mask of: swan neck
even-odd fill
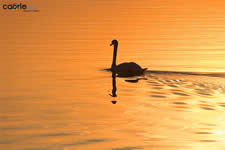
[[[117,53],[118,44],[114,45],[113,59],[112,66],[113,67],[117,66],[116,65],[116,61]]]

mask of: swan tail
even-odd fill
[[[141,70],[143,71],[143,73],[149,68],[145,68]]]

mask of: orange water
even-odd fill
[[[207,1],[149,0],[137,1],[131,0],[127,1],[79,0],[71,1],[67,0],[50,2],[44,1],[22,1],[26,4],[40,6],[40,12],[28,12],[4,10],[0,7],[1,18],[0,31],[0,48],[1,52],[0,59],[0,138],[0,149],[11,150],[123,150],[149,149],[170,150],[190,149],[197,150],[202,149],[219,150],[225,147],[224,140],[224,121],[225,101],[224,78],[218,77],[199,76],[180,74],[160,74],[148,72],[145,77],[148,80],[140,80],[136,83],[125,82],[137,78],[117,78],[117,97],[113,99],[110,95],[112,88],[112,74],[102,69],[111,67],[113,48],[108,46],[113,38],[119,40],[118,58],[117,62],[134,61],[150,70],[155,70],[197,72],[224,72],[225,48],[225,1]],[[117,101],[116,105],[111,104],[112,99]],[[12,2],[1,1],[1,4]]]

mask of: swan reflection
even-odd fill
[[[117,97],[116,90],[117,92],[116,83],[116,73],[114,69],[112,69],[112,94],[110,94],[110,96],[115,97]],[[111,101],[113,104],[116,104],[117,102],[118,101],[115,100]]]

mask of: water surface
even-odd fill
[[[225,10],[225,1],[185,1],[172,0],[168,1],[162,0],[127,1],[79,0],[71,1],[67,0],[50,2],[44,1],[24,1],[24,3],[40,6],[40,12],[5,11],[0,9],[2,22],[0,26],[1,37],[0,44],[1,53],[0,58],[0,123],[0,149],[15,150],[109,150],[130,150],[143,149],[150,150],[157,149],[161,150],[200,149],[219,150],[224,148],[224,138],[225,84],[224,80],[225,40]],[[143,77],[125,78],[116,78],[117,97],[111,97],[112,87],[112,73],[103,70],[111,66],[112,58],[112,47],[108,46],[113,39],[119,40],[118,58],[117,62],[134,61],[150,70]],[[10,3],[3,0],[1,3]],[[111,103],[116,100],[116,104]]]

